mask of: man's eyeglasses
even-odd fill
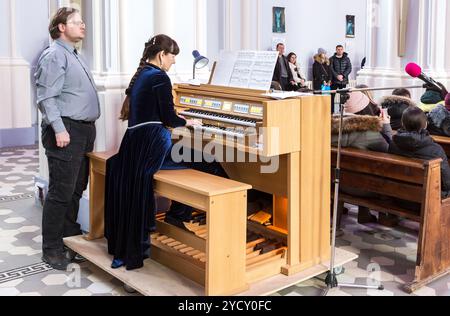
[[[81,26],[85,26],[86,25],[84,21],[68,21],[67,24],[72,24],[79,27]]]

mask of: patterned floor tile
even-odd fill
[[[49,296],[139,296],[139,293],[131,294],[126,292],[121,282],[88,262],[73,266],[66,272],[55,271],[41,262],[41,250],[42,238],[40,229],[42,213],[42,209],[35,206],[33,198],[34,194],[33,176],[37,173],[38,163],[36,147],[16,149],[0,150],[0,295]],[[359,255],[358,259],[345,265],[343,274],[338,276],[338,281],[356,284],[370,285],[382,283],[386,287],[384,291],[348,288],[343,287],[330,290],[327,296],[407,296],[402,287],[413,280],[417,253],[417,238],[418,224],[408,221],[401,221],[399,227],[392,229],[375,224],[361,225],[357,223],[355,207],[349,205],[350,211],[349,215],[343,217],[341,225],[345,234],[337,240],[338,247],[349,250]],[[273,294],[273,296],[322,296],[326,287],[323,275]],[[417,291],[414,295],[419,296],[450,295],[450,276],[446,276]]]
[[[20,293],[16,288],[12,287],[13,288],[0,288],[0,297],[3,296],[16,296],[20,294]]]
[[[428,287],[422,287],[414,293],[417,296],[436,296],[436,290],[432,288]]]
[[[68,280],[68,276],[65,274],[51,274],[53,275],[49,275],[42,279],[42,282],[47,285],[62,285],[66,284]]]
[[[7,209],[0,209],[0,216],[5,216],[10,214],[14,211]]]
[[[393,266],[395,265],[395,261],[391,259],[384,257],[375,257],[371,258],[372,262],[377,263],[382,266]]]
[[[86,289],[93,294],[104,294],[111,293],[115,286],[111,283],[95,282]]]
[[[89,291],[85,289],[79,289],[75,290],[70,290],[61,295],[63,296],[92,296],[92,293]]]
[[[26,293],[21,293],[16,296],[27,296],[31,297],[36,296],[43,296],[40,293],[36,292],[24,292]]]

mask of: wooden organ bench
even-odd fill
[[[408,284],[403,288],[410,293],[450,272],[450,199],[441,200],[441,173],[440,169],[441,159],[428,161],[407,158],[389,154],[347,148],[342,150],[341,163],[341,191],[339,198],[340,204],[346,203],[367,207],[372,210],[396,215],[419,223],[420,225],[415,277],[412,283]],[[344,193],[349,191],[342,188],[347,188],[376,194],[376,197],[362,197]],[[332,149],[332,167],[336,166],[337,149]],[[398,199],[410,202],[399,202]]]
[[[164,197],[193,207],[197,210],[206,212],[208,238],[204,239],[184,230],[160,221],[157,222],[157,234],[152,236],[152,247],[151,251],[152,259],[159,262],[184,275],[190,279],[205,286],[205,295],[229,295],[245,291],[248,287],[245,274],[246,270],[247,193],[251,186],[235,181],[211,175],[197,171],[188,169],[186,170],[160,171],[154,177],[154,191]],[[89,155],[91,160],[91,179],[94,181],[91,186],[92,194],[102,196],[104,192],[104,177],[106,173],[106,161],[114,153],[94,153]],[[90,200],[98,202],[91,205],[95,216],[91,216],[91,228],[87,239],[94,240],[104,236],[104,223],[103,198]],[[102,209],[96,213],[95,209]]]

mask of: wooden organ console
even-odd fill
[[[275,100],[264,96],[262,91],[204,85],[200,86],[175,85],[173,91],[177,113],[189,119],[200,119],[204,125],[194,131],[185,128],[173,132],[174,139],[187,138],[191,145],[214,145],[216,149],[212,153],[218,158],[230,179],[213,179],[208,175],[187,171],[164,171],[155,175],[155,192],[165,197],[196,207],[197,221],[185,224],[189,231],[164,223],[164,214],[157,215],[157,233],[152,235],[152,259],[180,273],[204,287],[204,295],[255,294],[247,289],[270,278],[283,275],[290,276],[305,274],[293,283],[310,278],[327,271],[326,263],[330,258],[331,115],[330,98],[322,96],[308,96],[284,100]],[[107,271],[144,294],[153,295],[143,271],[130,273],[109,269],[107,265],[110,259],[106,254],[101,260],[98,253],[105,253],[105,244],[100,241],[103,236],[103,210],[104,180],[106,160],[115,153],[92,153],[91,160],[90,232],[86,240],[74,239],[65,240],[67,245]],[[247,191],[251,188],[273,196],[270,224],[263,225],[247,220]],[[223,152],[233,153],[233,157],[218,157],[218,148],[223,148]],[[268,287],[275,291],[280,289],[274,281]],[[351,261],[355,256],[344,255],[342,260]],[[268,165],[276,169],[266,173]],[[154,272],[153,266],[147,274]]]

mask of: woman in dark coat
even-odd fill
[[[331,86],[332,74],[330,64],[330,60],[327,58],[325,49],[319,49],[318,54],[314,55],[313,74],[313,90],[321,90],[323,84],[324,85]]]
[[[390,145],[389,152],[395,154],[408,157],[429,160],[438,158],[442,158],[441,169],[441,183],[442,197],[445,198],[449,196],[450,192],[450,168],[446,154],[442,147],[433,140],[427,130],[427,118],[424,112],[419,107],[410,107],[404,111],[402,120],[403,128],[398,131]]]
[[[105,205],[105,235],[108,241],[108,251],[114,258],[112,268],[118,268],[125,265],[128,271],[143,267],[143,260],[149,257],[150,242],[149,234],[155,230],[155,204],[153,188],[153,176],[160,170],[184,169],[189,166],[177,164],[171,159],[172,140],[168,127],[172,128],[199,125],[195,120],[186,120],[176,114],[174,107],[171,82],[166,72],[175,64],[175,58],[179,51],[177,43],[169,37],[164,35],[157,35],[146,43],[144,52],[139,67],[126,92],[127,97],[122,110],[121,120],[129,120],[129,127],[123,139],[119,153],[107,162]],[[181,225],[183,221],[189,221],[192,214],[192,208],[174,202],[166,216],[166,220],[176,225]],[[216,164],[209,164],[198,163],[196,169],[216,174],[225,175]]]

